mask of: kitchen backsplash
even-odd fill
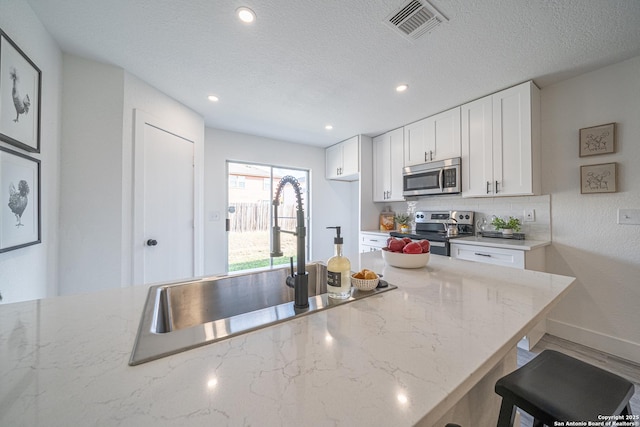
[[[507,218],[511,216],[521,219],[522,225],[521,232],[526,234],[527,239],[540,240],[551,240],[550,208],[550,194],[541,196],[504,197],[496,198],[463,198],[459,196],[439,196],[420,198],[416,200],[416,210],[470,210],[475,212],[476,221],[485,217],[489,224],[493,215]],[[387,203],[395,213],[407,213],[408,202]],[[531,210],[535,210],[535,222],[524,222],[524,216],[525,210]]]

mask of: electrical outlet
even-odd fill
[[[640,209],[618,209],[618,224],[640,225]]]
[[[535,222],[535,210],[533,209],[525,209],[524,214],[524,221],[527,222]]]

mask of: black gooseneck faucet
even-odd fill
[[[275,196],[273,200],[274,212],[274,223],[272,227],[272,248],[270,256],[273,258],[283,256],[280,245],[280,232],[291,233],[297,237],[297,272],[293,273],[293,262],[291,259],[291,276],[287,277],[286,285],[294,288],[294,307],[297,309],[305,309],[309,307],[308,276],[306,269],[305,242],[306,232],[305,222],[300,185],[297,179],[293,176],[287,175],[281,179],[276,188]],[[280,197],[283,187],[288,183],[292,185],[296,194],[297,206],[297,212],[296,228],[295,232],[280,229],[278,225],[278,215],[277,211]]]

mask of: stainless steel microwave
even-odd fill
[[[461,192],[461,173],[460,168],[461,162],[461,158],[450,159],[406,167],[403,170],[403,196],[414,196],[444,194],[452,194]]]

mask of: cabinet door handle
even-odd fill
[[[499,192],[498,187],[498,182],[496,179],[495,184],[495,193],[497,194]]]
[[[490,183],[491,182],[487,181],[486,186],[486,194],[489,194],[490,192]]]
[[[434,160],[433,159],[433,152],[431,150],[429,151],[430,161]]]
[[[424,160],[425,162],[428,161],[427,154],[427,152],[424,152]]]
[[[476,253],[473,254],[477,256],[491,257],[491,255],[489,254],[479,253],[476,252]]]

